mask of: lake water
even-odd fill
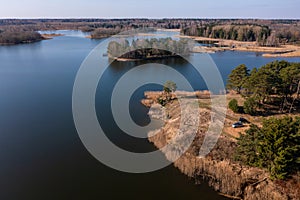
[[[12,46],[0,46],[0,187],[0,199],[111,199],[220,199],[224,199],[206,185],[196,186],[194,182],[171,166],[155,172],[144,174],[130,174],[116,171],[105,166],[91,156],[80,141],[74,125],[72,113],[72,90],[77,71],[85,58],[89,53],[101,40],[91,40],[84,37],[85,35],[77,31],[62,31],[66,35],[37,43]],[[108,137],[120,146],[137,152],[154,150],[154,146],[145,140],[137,140],[124,136],[111,120],[111,112],[107,110],[109,103],[108,99],[100,99],[104,94],[108,97],[111,92],[111,85],[127,70],[134,65],[127,63],[116,63],[112,64],[105,74],[107,87],[98,88],[96,98],[96,108],[100,123],[104,124],[109,131]],[[238,65],[244,63],[250,68],[257,67],[276,59],[259,57],[256,53],[242,52],[219,52],[211,55],[225,80],[232,69]],[[133,119],[139,124],[145,124],[149,121],[146,115],[147,110],[139,104],[144,90],[161,88],[156,85],[147,85],[138,90],[134,95],[130,104],[130,109],[134,114]],[[188,77],[195,89],[206,89],[205,85],[198,77],[194,77],[192,69],[185,61],[178,59],[168,59],[160,62],[170,65]],[[300,58],[292,58],[288,61],[300,62]],[[199,55],[195,54],[195,59]]]

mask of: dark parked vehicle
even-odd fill
[[[250,123],[247,119],[240,117],[239,120],[239,122],[244,123],[250,124],[248,123]]]
[[[243,127],[244,126],[243,123],[239,122],[237,122],[233,124],[232,125],[233,128]]]

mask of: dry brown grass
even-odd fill
[[[204,179],[208,181],[210,186],[220,193],[231,198],[252,200],[257,199],[272,199],[276,200],[289,199],[299,199],[299,190],[296,189],[300,183],[299,176],[295,176],[292,180],[278,183],[270,180],[269,175],[265,170],[241,165],[233,161],[233,157],[236,146],[236,142],[235,138],[240,134],[237,133],[245,131],[248,127],[233,129],[230,125],[237,120],[241,115],[228,110],[225,124],[222,135],[219,138],[217,143],[209,154],[204,158],[198,157],[200,148],[203,142],[211,118],[210,99],[206,98],[194,99],[189,98],[191,105],[200,104],[200,122],[198,131],[190,147],[174,164],[180,171],[189,176],[194,178],[197,183],[201,182]],[[174,99],[165,106],[165,110],[169,113],[169,118],[165,120],[165,126],[155,132],[149,139],[157,148],[161,148],[170,142],[178,130],[180,121],[180,106],[178,100]],[[178,149],[174,148],[163,152],[166,156],[166,158],[172,160],[173,155],[178,155]],[[227,96],[228,102],[235,97],[241,106],[244,100],[237,94],[232,93]],[[155,100],[159,94],[158,92],[149,92],[145,94],[149,100]],[[261,118],[243,115],[247,120],[261,122]],[[189,130],[185,130],[184,134],[189,134]],[[203,93],[198,93],[198,97],[203,95]],[[193,119],[188,119],[192,121]]]
[[[220,39],[216,39],[203,37],[185,36],[179,36],[177,37],[186,38],[190,38],[196,41],[206,41],[213,42],[221,46],[228,46],[226,47],[196,47],[194,48],[194,52],[198,52],[200,53],[205,52],[209,53],[219,51],[229,50],[238,51],[257,52],[266,53],[262,55],[265,57],[300,57],[300,47],[296,45],[282,45],[278,47],[266,47],[260,46],[255,42],[245,42],[232,40]]]

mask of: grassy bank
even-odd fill
[[[208,47],[198,47],[194,48],[194,52],[205,52],[209,53],[219,51],[223,51],[227,50],[238,51],[257,52],[264,53],[263,56],[266,57],[300,57],[300,46],[294,45],[281,45],[278,47],[270,47],[260,46],[255,42],[245,42],[232,40],[220,39],[216,39],[203,37],[187,36],[183,36],[179,35],[181,36],[176,36],[182,38],[187,38],[195,40],[196,42],[205,43],[205,42],[210,43],[215,45],[216,46]]]
[[[277,200],[288,199],[299,199],[300,195],[299,189],[300,181],[299,176],[295,175],[289,179],[284,181],[274,181],[269,178],[270,174],[266,170],[254,167],[245,166],[235,161],[233,157],[237,144],[235,139],[239,136],[238,132],[244,132],[248,127],[240,129],[235,129],[231,127],[232,122],[236,121],[241,116],[231,112],[227,112],[224,128],[222,133],[219,138],[217,143],[209,154],[205,157],[199,157],[199,151],[206,135],[210,123],[218,123],[218,117],[212,122],[210,117],[216,113],[210,109],[211,103],[209,91],[195,93],[181,92],[179,96],[185,101],[184,108],[191,111],[196,108],[195,105],[200,105],[199,112],[200,121],[196,135],[192,143],[188,149],[179,159],[174,162],[174,165],[183,173],[194,179],[196,183],[201,183],[202,180],[207,180],[210,186],[220,193],[233,199],[246,199],[250,200],[263,199],[273,199]],[[165,124],[162,128],[149,133],[149,141],[153,143],[156,147],[160,149],[170,143],[176,135],[181,122],[181,105],[176,98],[172,95],[172,101],[170,101],[163,107],[157,104],[157,99],[164,93],[158,92],[145,92],[146,99],[141,102],[148,107],[155,105],[149,114],[152,117],[164,120]],[[167,159],[172,160],[178,153],[182,147],[180,142],[174,148],[163,151]],[[254,118],[247,115],[244,115],[248,120],[257,124],[261,122],[261,118]],[[183,123],[190,124],[195,124],[196,120],[193,118],[189,118]],[[237,97],[234,93],[227,96],[228,101]],[[191,134],[191,130],[187,128],[183,133],[185,136]],[[218,98],[218,96],[212,96],[212,98]],[[167,117],[162,113],[168,113]],[[241,98],[237,100],[243,101]],[[198,98],[191,98],[195,96]],[[159,111],[163,109],[164,112]]]

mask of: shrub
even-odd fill
[[[175,92],[177,88],[176,83],[175,83],[172,81],[166,81],[166,83],[164,85],[163,89],[166,93]]]
[[[228,106],[233,112],[238,113],[239,112],[239,108],[238,103],[236,99],[232,99],[229,103]]]
[[[169,101],[165,98],[161,97],[160,96],[157,100],[160,105],[165,106],[167,103]]]

